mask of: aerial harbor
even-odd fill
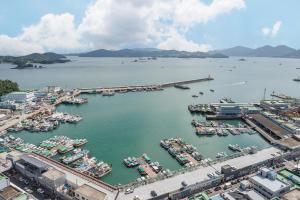
[[[91,0],[57,1],[46,0],[42,2],[17,0],[11,2],[2,1],[0,10],[0,199],[11,200],[215,200],[300,200],[300,44],[298,36],[300,29],[295,20],[299,18],[299,2],[231,0],[169,0],[143,1]],[[273,12],[264,12],[271,8]]]

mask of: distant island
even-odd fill
[[[132,49],[110,50],[102,49],[91,51],[91,52],[75,54],[70,54],[75,56],[84,57],[155,57],[174,58],[227,58],[229,57],[221,53],[206,53],[197,51],[197,52],[180,51],[174,50],[164,50],[152,48],[140,48],[138,49]]]
[[[17,56],[19,57],[11,56],[0,56],[0,63],[10,63],[15,65],[17,66],[12,68],[14,69],[18,69],[35,68],[43,68],[43,66],[37,64],[48,64],[61,63],[70,62],[70,60],[68,59],[63,55],[58,54],[49,52],[47,53],[42,53],[44,54],[36,53],[31,54],[24,56]]]

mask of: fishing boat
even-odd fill
[[[228,147],[230,150],[235,151],[241,151],[241,149],[239,145],[238,144],[232,145],[234,144],[229,144]]]
[[[165,140],[161,140],[160,142],[160,146],[161,146],[165,149],[169,149],[170,146]]]
[[[152,162],[151,161],[151,160],[148,155],[144,153],[142,157],[143,157],[144,160],[148,163]]]
[[[211,89],[210,90],[211,92],[215,92],[215,90]]]
[[[191,89],[187,86],[176,84],[175,84],[174,87],[180,89],[185,89],[183,90],[189,89]]]
[[[134,157],[129,157],[125,159],[124,158],[123,163],[124,163],[126,167],[130,168],[138,166],[139,164],[136,158]]]
[[[192,95],[192,97],[197,98],[199,96],[197,95]]]
[[[69,152],[75,148],[71,145],[67,146],[59,146],[57,150],[58,153],[60,154],[64,154]]]
[[[73,146],[75,147],[79,147],[87,143],[88,142],[87,139],[76,139],[75,141],[74,139]]]
[[[87,150],[80,150],[80,149],[73,152],[75,153],[71,156],[65,157],[62,158],[62,162],[65,164],[69,164],[74,162],[88,154],[90,152]]]
[[[115,92],[111,90],[107,90],[109,91],[104,91],[102,92],[102,96],[114,96],[115,94]]]
[[[205,94],[204,93],[200,91],[199,94],[201,95]]]
[[[296,77],[298,78],[294,78],[293,81],[300,82],[300,77]]]

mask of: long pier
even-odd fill
[[[176,85],[182,85],[195,83],[200,82],[215,80],[213,78],[209,76],[210,77],[204,78],[196,79],[184,81],[174,82],[164,84],[160,85],[163,88],[172,87]]]
[[[199,82],[210,81],[215,79],[210,76],[209,76],[205,78],[203,78],[190,80],[174,82],[167,83],[161,84],[157,84],[141,85],[123,86],[105,87],[85,88],[81,88],[79,89],[81,93],[93,93],[91,92],[100,93],[105,91],[120,92],[141,91],[150,91],[161,90],[165,88],[172,87],[176,85],[182,85],[195,83]]]

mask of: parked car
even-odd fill
[[[156,197],[157,195],[157,194],[153,189],[150,193],[152,197]]]
[[[134,192],[134,189],[132,188],[128,188],[125,190],[125,194],[129,194]]]
[[[42,188],[38,188],[37,191],[39,194],[44,194],[44,190]]]

